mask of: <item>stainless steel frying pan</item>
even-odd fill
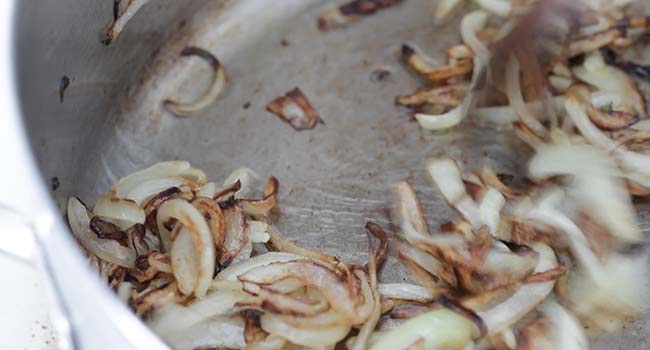
[[[243,165],[264,176],[275,175],[281,181],[279,226],[290,239],[354,262],[365,261],[365,237],[363,226],[368,219],[387,224],[388,188],[398,180],[410,179],[421,196],[429,224],[433,226],[454,215],[427,180],[423,170],[426,158],[445,153],[462,160],[469,170],[488,164],[513,175],[519,174],[527,151],[508,133],[467,123],[451,132],[438,135],[421,131],[406,112],[393,106],[393,96],[419,87],[419,82],[397,60],[401,43],[414,43],[442,61],[445,47],[458,41],[458,20],[434,27],[432,16],[433,1],[411,0],[342,29],[324,33],[317,31],[316,16],[331,3],[317,0],[197,0],[189,1],[155,0],[141,10],[114,44],[108,47],[100,44],[100,33],[112,16],[112,1],[48,0],[0,0],[0,72],[0,99],[4,114],[0,118],[0,141],[5,167],[0,173],[0,228],[8,223],[23,225],[36,233],[36,255],[52,286],[54,322],[61,333],[61,349],[162,349],[166,348],[118,300],[91,275],[67,229],[59,209],[67,196],[76,195],[91,203],[117,178],[160,160],[186,159],[218,180]],[[179,52],[188,44],[212,51],[225,66],[230,79],[227,91],[215,105],[191,118],[176,118],[163,109],[161,103],[167,96],[189,101],[206,86],[207,67],[199,59],[179,57]],[[298,86],[308,96],[326,123],[309,131],[297,132],[264,109],[266,102]],[[649,349],[650,317],[629,324],[622,333],[596,339],[593,349]],[[398,281],[408,277],[404,269],[393,259],[381,278],[386,281]],[[392,74],[380,81],[371,79],[376,68],[388,70]],[[63,75],[72,80],[60,102],[59,87]]]

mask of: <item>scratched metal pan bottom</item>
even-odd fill
[[[62,186],[54,193],[60,201],[73,193],[92,203],[115,179],[159,160],[183,159],[206,171],[212,179],[221,180],[237,167],[248,166],[262,176],[275,175],[281,183],[278,223],[282,232],[297,243],[339,256],[343,261],[360,262],[366,259],[365,221],[372,220],[387,226],[391,184],[406,179],[412,182],[421,199],[431,230],[456,215],[445,203],[425,175],[424,164],[428,157],[446,154],[462,161],[466,170],[480,170],[485,164],[516,176],[524,168],[527,151],[510,133],[468,123],[442,135],[422,131],[405,110],[396,109],[392,99],[397,95],[417,88],[422,83],[399,63],[399,50],[403,43],[413,43],[442,62],[445,47],[459,41],[458,18],[439,28],[433,25],[432,2],[411,0],[366,18],[346,28],[323,33],[317,30],[316,17],[328,5],[326,1],[302,0],[252,1],[206,1],[183,8],[171,1],[154,1],[140,13],[111,48],[93,47],[98,58],[116,72],[116,79],[103,72],[101,64],[88,67],[79,56],[61,52],[63,59],[51,53],[52,60],[75,76],[61,105],[55,92],[43,93],[63,122],[27,120],[37,154],[48,178],[57,176]],[[190,118],[176,118],[161,107],[162,100],[171,96],[189,100],[205,88],[209,71],[200,59],[178,58],[183,46],[199,46],[213,52],[225,66],[229,79],[227,91],[214,105]],[[267,102],[299,86],[325,121],[311,130],[298,132],[264,109]],[[627,325],[620,334],[596,338],[592,349],[648,349],[650,332],[650,317]],[[393,282],[409,279],[407,271],[392,257],[383,272],[382,281]],[[386,69],[391,75],[380,81],[370,79],[376,69]],[[175,28],[158,36],[152,26]],[[42,122],[52,126],[50,133],[41,132]],[[124,51],[131,61],[124,62],[119,53]],[[105,8],[88,14],[101,17]],[[32,106],[34,115],[44,112]],[[57,73],[42,72],[55,78]]]

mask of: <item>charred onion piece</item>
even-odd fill
[[[406,107],[413,108],[417,108],[427,104],[433,104],[454,107],[460,104],[467,91],[468,87],[465,85],[447,85],[449,86],[435,87],[428,87],[422,88],[410,94],[396,97],[396,104]]]
[[[402,47],[402,58],[407,65],[414,71],[424,78],[432,82],[440,82],[455,77],[464,76],[472,72],[473,66],[472,60],[468,59],[460,60],[455,64],[440,67],[435,65],[431,59],[425,56],[420,52],[411,46],[404,44]]]
[[[114,0],[113,9],[113,18],[111,23],[105,33],[102,42],[105,45],[110,45],[118,36],[123,30],[126,25],[140,9],[151,0]],[[125,8],[123,8],[123,3],[126,3]]]
[[[361,17],[371,15],[378,11],[395,5],[401,2],[403,0],[356,0],[345,4],[337,8],[328,10],[321,14],[318,19],[318,28],[323,31],[346,25],[360,18]]]
[[[124,247],[128,247],[128,238],[125,232],[115,225],[107,221],[103,220],[98,217],[93,217],[90,221],[90,227],[95,234],[99,237],[97,238],[114,240]]]
[[[284,97],[280,97],[268,103],[266,109],[288,123],[296,130],[313,129],[318,122],[323,123],[319,115],[306,97],[298,87],[286,93]]]
[[[204,60],[213,70],[213,76],[210,86],[202,96],[193,102],[187,103],[181,103],[171,99],[167,99],[163,102],[164,107],[168,109],[177,116],[185,116],[190,113],[199,111],[206,108],[215,101],[221,94],[225,88],[227,81],[227,76],[224,67],[214,55],[204,49],[196,47],[185,47],[180,54],[181,57],[192,56],[197,56]]]
[[[266,215],[276,205],[277,201],[277,197],[279,189],[279,182],[276,177],[271,177],[268,181],[263,193],[263,198],[258,200],[252,199],[242,199],[238,200],[245,212],[250,215]]]

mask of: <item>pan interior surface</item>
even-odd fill
[[[407,111],[394,106],[394,96],[417,89],[421,84],[400,62],[399,54],[402,43],[412,43],[442,62],[445,48],[459,41],[459,18],[454,18],[440,27],[433,24],[433,4],[427,1],[408,1],[359,21],[346,28],[320,33],[315,20],[328,3],[314,0],[289,0],[278,2],[270,9],[266,0],[207,2],[170,34],[160,48],[147,59],[127,88],[113,87],[116,93],[104,95],[116,101],[103,114],[80,126],[79,133],[91,129],[93,137],[84,137],[82,141],[56,139],[56,132],[33,142],[46,178],[58,177],[62,187],[53,194],[61,203],[70,195],[78,195],[89,204],[120,177],[161,160],[183,159],[202,169],[217,183],[238,167],[250,167],[263,179],[272,175],[280,180],[278,227],[287,238],[305,246],[338,256],[345,262],[362,262],[366,260],[366,238],[363,226],[369,219],[387,227],[392,185],[401,180],[409,180],[420,197],[425,215],[432,231],[436,231],[440,224],[457,216],[434,187],[424,169],[427,158],[448,154],[462,162],[465,170],[479,170],[486,165],[515,176],[523,174],[530,151],[507,130],[499,130],[467,122],[447,133],[423,132]],[[190,100],[206,87],[210,71],[203,61],[195,58],[180,58],[179,51],[190,45],[207,49],[216,55],[225,67],[229,80],[226,92],[210,107],[187,118],[176,117],[163,108],[162,101],[169,97]],[[297,131],[265,109],[265,104],[289,91],[298,86],[313,104],[324,122],[311,130]],[[620,334],[596,337],[592,349],[648,349],[650,317],[630,323]],[[398,282],[409,279],[407,270],[392,256],[380,277],[385,282]],[[52,152],[53,148],[84,155],[64,168],[45,155]],[[136,45],[138,37],[127,28],[115,44],[118,49],[122,41]],[[380,81],[371,78],[378,68],[391,73]],[[81,101],[72,94],[63,104],[73,106]],[[39,134],[36,128],[27,115],[30,134]],[[163,1],[150,6],[174,6]],[[133,22],[146,21],[146,17],[136,17]],[[642,217],[644,229],[649,220]],[[53,92],[48,98],[59,99]]]

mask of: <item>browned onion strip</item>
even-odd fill
[[[153,267],[157,270],[161,272],[168,273],[172,274],[171,263],[171,258],[166,254],[158,252],[153,252],[148,255],[147,260],[148,264]]]
[[[242,199],[238,200],[245,212],[250,215],[265,215],[275,206],[277,202],[277,198],[279,190],[279,181],[274,177],[270,177],[265,187],[263,194],[263,198],[258,200],[254,199]]]
[[[286,262],[273,263],[269,265],[256,268],[238,277],[241,282],[260,283],[268,283],[276,281],[288,276],[292,276],[301,280],[307,285],[318,289],[328,301],[334,310],[351,319],[355,319],[356,313],[355,300],[349,289],[347,284],[339,279],[334,272],[327,267],[313,261],[292,261]]]
[[[431,306],[427,305],[417,304],[406,304],[402,305],[394,306],[390,312],[390,317],[396,319],[408,319],[414,317],[423,313],[431,310]]]
[[[248,232],[249,226],[248,221],[241,206],[235,205],[227,208],[224,214],[225,226],[225,234],[222,249],[219,255],[219,265],[223,267],[228,266],[244,247],[248,241]]]
[[[241,189],[241,181],[237,179],[237,181],[230,185],[216,189],[214,194],[213,194],[212,198],[219,203],[225,202],[233,198],[237,192]]]
[[[313,129],[318,122],[323,123],[319,115],[307,98],[299,88],[295,87],[294,89],[288,92],[282,97],[277,98],[266,105],[266,109],[286,122],[297,131],[308,129]]]
[[[245,282],[243,285],[243,290],[258,297],[259,299],[245,304],[245,306],[259,305],[261,309],[271,312],[306,317],[316,315],[326,310],[329,306],[327,302],[321,299],[315,303],[308,303],[287,295],[273,292],[269,290],[262,288],[258,285]]]
[[[368,267],[371,259],[375,266],[375,270],[379,271],[383,266],[385,262],[387,256],[388,250],[388,236],[386,232],[378,225],[372,222],[367,222],[365,226],[368,233],[369,261]],[[380,241],[379,247],[375,248],[371,236],[373,236]]]
[[[113,9],[113,20],[104,34],[102,41],[103,45],[110,45],[118,36],[123,30],[126,25],[139,10],[151,0],[114,0]],[[122,9],[122,3],[126,3],[126,8]]]
[[[177,187],[172,187],[159,193],[152,198],[148,201],[144,208],[147,215],[148,215],[159,207],[163,203],[168,200],[176,198],[182,194],[182,191]]]
[[[591,93],[586,85],[580,84],[576,84],[569,89],[566,94],[569,97],[581,103],[586,108],[586,112],[593,124],[604,130],[613,131],[624,129],[636,123],[640,120],[639,116],[634,114],[618,111],[605,111],[594,106],[592,104],[589,97]]]
[[[115,225],[98,217],[93,217],[90,221],[90,227],[92,231],[96,234],[98,238],[103,239],[108,239],[117,241],[121,245],[128,248],[128,238],[127,234]]]
[[[325,262],[332,265],[336,265],[340,262],[337,258],[317,251],[307,249],[299,246],[283,238],[274,226],[268,224],[268,228],[267,232],[270,237],[268,242],[266,245],[269,250],[274,251],[289,253],[314,259]]]
[[[322,31],[324,31],[343,26],[355,21],[361,17],[371,15],[378,11],[395,5],[401,2],[403,0],[354,0],[334,9],[327,10],[320,15],[318,19],[318,28]]]
[[[437,285],[433,278],[427,271],[422,268],[409,257],[404,254],[400,251],[398,255],[403,264],[410,270],[420,283],[423,286],[430,290],[434,294],[432,295],[436,296],[444,293],[443,288]]]
[[[432,236],[430,232],[422,211],[421,205],[411,184],[405,181],[400,181],[395,187],[396,205],[391,212],[391,219],[396,226],[400,229],[404,239],[409,242],[412,242],[416,239],[424,238]]]
[[[190,113],[199,111],[206,108],[216,100],[221,94],[225,88],[227,81],[227,76],[224,67],[214,55],[204,49],[196,47],[185,47],[180,54],[181,57],[196,56],[204,60],[213,70],[213,76],[210,86],[203,95],[193,102],[187,103],[181,103],[168,98],[163,103],[164,107],[171,111],[175,116],[185,116]]]
[[[440,66],[435,66],[431,59],[430,59],[409,45],[404,44],[402,47],[402,58],[407,65],[414,71],[424,78],[432,82],[440,82],[455,77],[461,77],[471,73],[474,66],[472,59],[459,60],[452,65]]]
[[[421,107],[427,104],[432,104],[453,107],[455,107],[459,105],[467,92],[468,88],[467,84],[455,84],[457,85],[437,86],[421,88],[410,94],[406,95],[397,96],[395,100],[396,104],[410,108],[416,108]]]
[[[218,255],[225,241],[226,229],[226,222],[222,211],[219,205],[215,201],[208,198],[202,197],[194,200],[193,204],[208,221],[213,239],[213,242]]]
[[[514,199],[519,197],[524,194],[520,191],[511,188],[504,184],[496,173],[489,167],[484,167],[481,171],[480,177],[486,186],[495,188],[506,197],[510,199]]]

